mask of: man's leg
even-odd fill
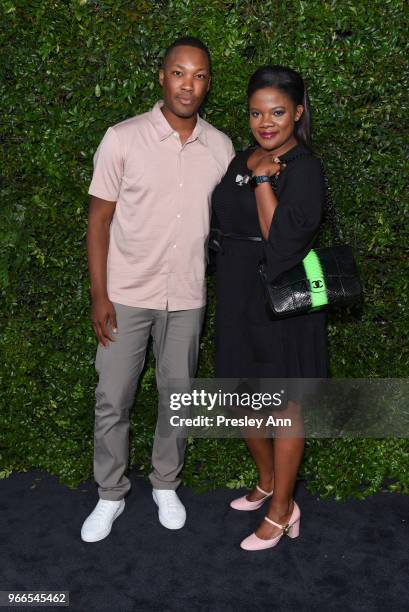
[[[138,308],[114,303],[118,326],[118,334],[110,334],[116,340],[105,347],[98,345],[95,367],[99,375],[99,382],[95,391],[96,400],[94,438],[94,476],[98,485],[98,492],[101,499],[116,501],[122,499],[130,488],[130,481],[124,474],[128,464],[129,446],[129,410],[133,404],[139,377],[144,364],[148,341],[152,325],[154,310]]]
[[[189,392],[190,388],[189,380],[194,377],[196,371],[199,348],[199,340],[205,312],[205,307],[197,309],[178,311],[157,311],[152,329],[153,347],[156,360],[156,375],[159,394],[158,419],[152,453],[152,460],[153,470],[149,477],[154,489],[175,490],[181,482],[178,476],[183,466],[186,443],[186,438],[178,437],[176,428],[170,428],[166,436],[159,435],[162,429],[160,421],[161,417],[169,416],[169,381],[176,380]]]

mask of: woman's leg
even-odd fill
[[[291,427],[278,427],[274,441],[273,461],[274,465],[274,492],[268,509],[267,516],[276,522],[285,525],[290,518],[293,508],[293,493],[296,480],[303,453],[305,440],[301,405],[290,401],[285,411],[280,412],[280,417],[291,419]],[[280,529],[263,520],[255,533],[259,537],[263,539],[271,539],[280,533]]]
[[[256,464],[259,476],[258,484],[264,491],[269,492],[274,488],[274,453],[271,439],[263,438],[245,438],[246,445],[247,445]],[[256,501],[262,498],[263,494],[255,488],[246,496],[249,501]]]

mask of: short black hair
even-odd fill
[[[211,57],[210,52],[207,46],[199,39],[195,37],[188,36],[178,38],[171,44],[167,48],[163,57],[162,63],[162,67],[164,67],[167,59],[171,51],[175,48],[179,46],[189,46],[194,47],[200,49],[206,53],[208,59],[209,65],[209,70],[211,73]]]

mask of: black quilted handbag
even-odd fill
[[[266,292],[267,302],[272,315],[276,317],[283,317],[311,313],[331,307],[339,307],[348,306],[360,301],[362,297],[362,287],[352,249],[349,245],[339,244],[343,239],[337,222],[335,210],[323,165],[320,159],[324,175],[326,188],[325,205],[325,219],[330,223],[333,246],[311,249],[301,262],[272,281],[268,280],[268,272],[266,260],[259,263],[259,272]],[[290,162],[307,154],[303,154],[285,162]],[[272,183],[273,190],[275,185]]]

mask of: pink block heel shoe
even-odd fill
[[[299,536],[300,526],[300,518],[301,514],[298,506],[294,501],[294,506],[292,514],[289,521],[286,525],[281,525],[275,522],[268,517],[264,517],[266,521],[279,528],[283,531],[272,539],[261,539],[254,533],[243,540],[240,545],[242,549],[250,551],[262,550],[274,547],[278,544],[283,535],[287,535],[291,538],[295,538]]]
[[[243,496],[234,500],[230,502],[230,507],[237,510],[246,511],[250,511],[255,510],[261,507],[265,501],[271,497],[274,491],[268,492],[264,491],[256,484],[256,489],[265,496],[259,500],[253,501],[249,501],[246,496]]]

